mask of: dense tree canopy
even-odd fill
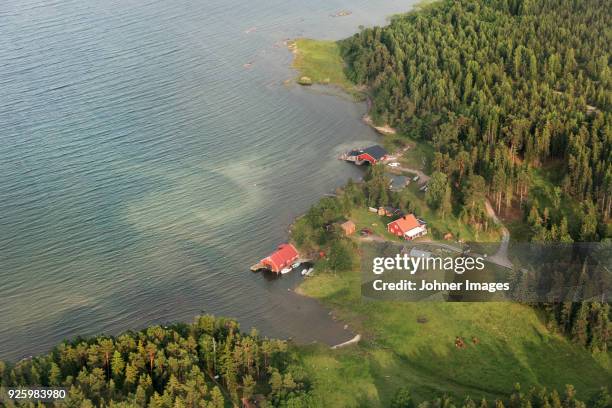
[[[367,29],[340,43],[352,81],[369,86],[373,102],[372,115],[378,122],[389,123],[416,138],[429,142],[435,147],[434,170],[426,197],[429,207],[446,208],[447,178],[458,187],[456,199],[463,203],[462,218],[473,225],[487,221],[483,204],[486,193],[497,211],[513,206],[523,206],[532,241],[597,241],[607,237],[606,224],[611,214],[612,196],[612,74],[610,66],[610,45],[612,41],[612,8],[606,0],[467,0],[451,1],[443,0],[418,11],[394,18],[388,27]],[[606,350],[609,342],[609,304],[557,304],[545,306],[546,314],[553,325],[580,344],[599,350]],[[556,170],[545,205],[530,195],[534,168],[552,164]],[[567,202],[579,203],[571,220],[560,208]]]
[[[529,169],[558,161],[562,167],[559,183],[561,193],[592,206],[600,218],[609,219],[612,203],[611,117],[612,99],[612,72],[610,68],[610,45],[612,41],[612,9],[606,0],[570,0],[461,0],[439,2],[412,13],[394,18],[389,26],[364,30],[341,43],[350,78],[358,83],[369,85],[373,102],[372,116],[380,123],[388,123],[415,137],[427,140],[436,148],[436,169],[445,173],[460,185],[471,172],[485,178],[489,194],[498,210],[515,202],[523,204],[529,191]],[[574,238],[597,239],[602,237],[591,227],[583,234],[576,233]]]
[[[288,365],[291,361],[286,342],[261,338],[255,329],[249,334],[241,333],[235,320],[216,318],[207,315],[199,317],[193,324],[179,324],[168,327],[153,326],[139,332],[128,332],[116,337],[98,337],[61,343],[49,354],[21,361],[14,365],[0,362],[0,387],[34,386],[63,387],[68,389],[68,399],[55,401],[55,407],[142,407],[163,408],[186,407],[221,408],[238,404],[242,398],[250,399],[256,394],[273,406],[307,406],[307,395],[301,373]],[[21,404],[35,406],[32,401]]]

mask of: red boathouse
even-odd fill
[[[372,165],[376,164],[378,162],[386,159],[388,154],[385,149],[378,145],[374,145],[367,148],[357,150],[353,150],[347,153],[344,157],[345,160],[351,161],[358,165],[361,165],[365,163]]]
[[[277,251],[262,260],[261,263],[264,267],[269,269],[273,272],[280,273],[282,269],[289,266],[298,259],[299,255],[297,251],[293,245],[289,244],[282,244],[278,247]]]

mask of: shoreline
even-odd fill
[[[334,113],[339,127],[322,126],[320,134],[331,142],[314,148],[314,155],[327,160],[327,150],[354,143],[353,137],[368,135],[368,143],[384,145],[389,155],[371,166],[355,167],[350,175],[342,170],[351,166],[333,164],[324,171],[338,183],[332,190],[319,179],[313,178],[320,192],[311,194],[299,187],[296,193],[313,201],[261,234],[266,241],[292,242],[300,253],[315,270],[304,277],[297,266],[290,274],[252,277],[257,284],[264,285],[265,319],[241,325],[238,318],[209,315],[221,324],[211,326],[204,310],[190,323],[178,320],[166,324],[147,324],[141,329],[129,329],[113,335],[97,334],[58,341],[52,349],[7,365],[24,384],[31,369],[33,379],[40,368],[44,379],[49,361],[59,364],[61,380],[95,401],[95,378],[103,385],[107,379],[110,404],[136,401],[144,388],[146,401],[176,397],[176,407],[192,384],[203,384],[203,395],[212,388],[225,400],[214,406],[248,406],[281,405],[281,392],[305,398],[302,405],[297,397],[295,406],[390,406],[408,394],[407,406],[424,406],[465,401],[463,405],[485,407],[533,403],[538,398],[565,405],[590,406],[597,396],[597,387],[608,388],[605,379],[612,371],[608,350],[590,349],[561,332],[536,305],[521,302],[475,301],[468,298],[451,300],[439,295],[406,302],[369,297],[364,273],[368,274],[368,241],[402,244],[404,254],[413,242],[422,251],[435,246],[457,242],[480,225],[457,213],[470,207],[465,192],[443,212],[451,221],[441,224],[423,188],[438,180],[431,155],[444,150],[435,144],[429,132],[410,127],[419,114],[393,118],[386,115],[383,101],[373,109],[380,99],[374,82],[369,86],[354,86],[355,94],[334,82],[313,82],[310,77],[285,80],[285,84],[315,85],[308,90],[280,86],[280,94],[312,95],[310,102],[319,107],[321,95],[332,94],[367,106]],[[489,262],[509,264],[508,249],[512,221],[484,195],[485,215],[480,222],[495,224],[497,252],[487,251]],[[404,233],[394,236],[387,221],[396,219],[398,212],[419,216],[418,222],[431,226],[431,234],[415,241],[404,241]],[[254,307],[244,309],[231,300],[238,293],[231,293],[228,300],[221,298],[221,306],[247,316]],[[237,251],[237,262],[225,271],[241,272],[251,255]],[[252,302],[258,293],[250,293],[244,279],[236,289]],[[387,119],[401,130],[386,124],[377,127],[373,119]],[[74,354],[59,348],[62,343],[74,343]],[[456,183],[449,182],[445,189],[461,188],[461,173]],[[297,178],[304,177],[307,168],[298,162]],[[127,343],[118,341],[126,334],[140,341]],[[280,211],[293,208],[289,202],[280,201]],[[289,49],[294,57],[299,54],[296,41]],[[132,386],[131,375],[135,366],[139,375]],[[89,356],[82,354],[76,343],[84,344]],[[232,249],[225,238],[220,242],[223,249]],[[57,387],[52,369],[47,380]],[[6,367],[0,357],[0,381]],[[276,208],[265,202],[255,208]],[[265,333],[283,328],[268,339]],[[353,119],[360,120],[377,134],[357,123]],[[459,235],[455,222],[463,226]],[[277,369],[271,361],[282,361]],[[152,387],[156,395],[146,397]],[[104,405],[104,389],[99,400]],[[89,373],[89,385],[84,379]]]
[[[380,126],[376,126],[373,121],[370,114],[372,107],[372,102],[369,94],[366,93],[367,97],[366,98],[367,107],[366,114],[362,118],[363,122],[367,124],[381,135],[383,136],[392,135],[396,135],[397,131],[396,129],[387,124]]]
[[[365,97],[366,109],[365,114],[361,117],[361,121],[367,125],[378,134],[381,141],[387,137],[397,135],[399,132],[388,124],[377,126],[374,122],[371,116],[373,105],[372,100],[368,92],[368,88],[364,86],[359,86],[359,92]],[[346,323],[348,328],[348,323],[341,319],[336,320],[336,315],[341,314],[339,310],[316,297],[308,294],[303,287],[305,279],[296,284],[292,290],[295,294],[316,300],[322,307],[330,311],[329,314],[334,321],[342,321]],[[294,57],[291,65],[298,73],[298,77],[287,81],[303,86],[309,86],[313,84],[305,85],[299,82],[304,73],[298,65],[296,68],[295,60],[300,54],[300,50],[298,46],[298,39],[286,41],[287,47]],[[431,177],[421,170],[403,166],[389,172],[394,175],[399,169],[400,173],[407,172],[415,174],[419,177],[418,186],[426,184]],[[330,348],[334,350],[352,344],[358,343],[362,338],[361,334],[351,330],[355,336],[351,339],[345,342],[337,344]],[[326,87],[332,87],[349,96],[352,94],[341,84],[329,82],[314,84]],[[393,156],[397,156],[397,160],[408,150],[415,147],[407,144],[390,153]],[[509,233],[504,233],[500,242],[500,258],[505,258],[505,251],[502,247],[509,239]],[[289,241],[291,241],[291,234],[295,223],[306,214],[301,214],[295,217],[287,230]],[[499,220],[495,212],[493,210],[493,219],[507,232],[505,226]],[[360,103],[365,101],[353,99],[353,103]],[[325,197],[323,195],[319,200]]]

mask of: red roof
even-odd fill
[[[376,164],[377,160],[373,156],[368,153],[362,153],[356,158],[359,160],[365,160],[373,164]]]
[[[281,244],[278,248],[278,250],[264,259],[263,258],[262,263],[270,267],[273,272],[280,272],[281,270],[289,265],[298,258],[299,254],[293,245],[289,244]]]
[[[405,216],[390,223],[389,224],[389,225],[394,224],[398,226],[403,233],[405,233],[411,230],[420,226],[420,224],[416,218],[413,214],[410,214]]]

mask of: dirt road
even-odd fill
[[[488,200],[486,200],[485,205],[487,213],[494,221],[497,225],[501,226],[502,232],[502,237],[499,248],[496,253],[489,258],[489,260],[497,264],[511,268],[512,264],[509,260],[507,256],[510,237],[510,234],[508,230],[503,224],[495,212],[492,206]]]

